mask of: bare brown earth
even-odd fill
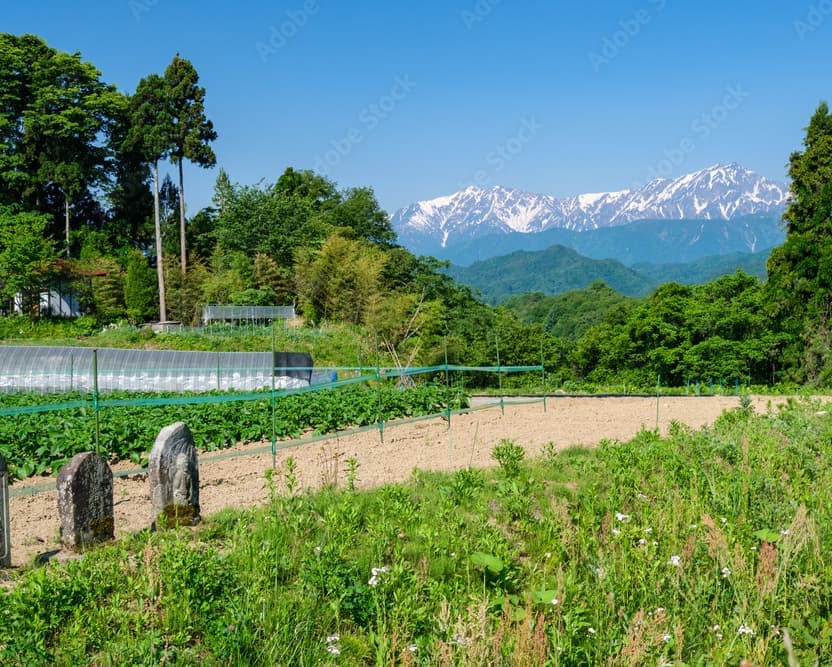
[[[279,469],[290,455],[296,460],[299,488],[315,488],[328,483],[344,484],[347,458],[354,457],[358,460],[357,485],[364,488],[408,480],[414,469],[446,471],[472,466],[483,467],[494,465],[489,453],[504,438],[510,438],[533,455],[550,442],[560,449],[575,445],[595,446],[602,439],[627,440],[643,428],[656,428],[656,399],[637,397],[592,398],[555,397],[549,399],[546,411],[541,402],[521,405],[506,403],[504,415],[499,406],[452,415],[450,430],[443,419],[385,424],[383,443],[377,429],[336,435],[322,440],[308,439],[281,443],[276,460]],[[225,508],[241,508],[261,504],[268,498],[264,472],[273,465],[269,443],[256,443],[200,455],[200,498],[203,517]],[[38,494],[11,497],[12,562],[15,567],[31,563],[37,555],[59,549],[59,522],[54,485]],[[146,528],[150,522],[151,505],[147,476],[143,473],[119,476],[135,467],[128,463],[114,464],[114,510],[117,535]],[[672,420],[697,428],[713,422],[724,410],[739,407],[737,397],[662,397],[659,406],[659,428],[665,433]],[[12,486],[13,495],[46,486],[50,482],[41,478],[18,483]],[[761,413],[786,399],[756,396],[753,406]]]

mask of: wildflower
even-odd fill
[[[605,575],[603,568],[599,567],[598,567],[594,569],[595,574],[600,578],[598,579],[602,579],[606,576]]]
[[[316,546],[314,547],[314,551],[316,554],[320,554],[322,550],[320,546]]]
[[[698,528],[697,524],[691,524],[689,527],[690,530],[696,530]]]
[[[625,514],[620,512],[615,513],[615,518],[619,521],[626,521],[630,519],[630,515]]]
[[[668,564],[674,567],[680,567],[681,565],[681,557],[677,555],[671,555],[670,560],[669,559]]]
[[[588,633],[591,635],[593,635],[597,632],[596,631],[593,627],[589,627],[588,629]]]
[[[754,630],[750,627],[745,625],[746,624],[741,624],[738,629],[737,634],[745,634],[753,637],[755,634]]]
[[[786,536],[789,535],[789,530],[787,529],[783,529],[785,530],[781,530],[780,533],[782,536]]]
[[[553,598],[551,601],[551,605],[555,606],[559,604],[559,599],[557,598]]]
[[[653,529],[649,527],[644,530],[645,533],[650,534],[654,531],[651,530]]]
[[[470,645],[470,640],[463,635],[458,633],[453,636],[452,642],[464,647]]]
[[[228,626],[227,628],[229,632],[234,632],[236,628],[235,627],[233,624]]]
[[[665,612],[665,608],[661,607],[659,607],[656,609],[656,613],[659,614],[660,614]]]
[[[721,633],[721,629],[719,624],[715,624],[711,629],[715,634],[715,635],[718,640],[722,640],[723,638],[723,634]]]
[[[641,493],[638,493],[637,496],[638,499],[643,500],[647,500],[648,498],[645,494]]]
[[[722,578],[726,579],[727,578],[732,574],[731,570],[726,566],[721,569]]]
[[[669,643],[671,640],[671,636],[670,634],[666,634],[663,636],[663,640],[665,643]]]
[[[339,645],[340,637],[337,633],[326,637],[326,642],[327,646],[326,649],[329,654],[334,655],[338,655],[342,652]]]
[[[544,555],[544,559],[549,559],[552,557],[552,553],[550,552],[546,552]]]
[[[723,525],[726,524],[727,524],[727,518],[721,516],[720,521]]]
[[[411,653],[415,654],[418,650],[418,649],[417,645],[413,644],[412,644],[407,647],[407,650]]]
[[[642,538],[639,540],[639,544],[642,545],[646,545],[647,543],[647,542],[646,538]]]
[[[621,531],[619,529],[613,528],[612,531],[611,531],[614,536],[616,536],[620,535]]]
[[[389,567],[383,566],[384,567],[371,568],[371,576],[367,584],[373,587],[377,586],[381,574],[389,572]]]

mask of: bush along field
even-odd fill
[[[263,392],[261,398],[243,401],[233,393],[193,394],[146,394],[113,392],[101,399],[106,402],[146,401],[152,405],[105,407],[99,411],[99,448],[114,460],[131,460],[142,464],[162,426],[184,420],[189,426],[201,451],[223,449],[239,443],[269,440],[272,435],[271,393]],[[453,410],[466,406],[465,397],[454,389],[435,384],[423,384],[402,391],[388,382],[376,386],[358,385],[278,396],[275,401],[274,435],[278,438],[297,437],[308,431],[321,433],[373,424],[381,417],[385,420],[439,413],[448,408]],[[12,477],[22,478],[56,471],[77,453],[95,449],[96,429],[94,406],[89,396],[73,395],[0,394],[0,408],[12,408],[83,401],[83,406],[64,410],[0,417],[0,454],[6,458]],[[210,402],[179,404],[175,401],[206,401]]]
[[[451,474],[415,472],[409,483],[360,493],[354,487],[362,472],[354,460],[348,461],[343,489],[332,486],[314,494],[298,491],[293,461],[268,476],[270,502],[265,508],[218,514],[196,529],[141,534],[89,552],[78,561],[23,572],[0,599],[5,632],[0,640],[0,663],[14,665],[56,664],[345,665],[673,665],[826,663],[832,653],[832,534],[832,465],[832,419],[816,404],[793,402],[776,412],[755,416],[747,405],[726,413],[710,428],[696,432],[676,424],[666,438],[646,430],[627,443],[605,442],[595,449],[547,447],[541,458],[527,461],[521,445],[505,440],[493,450],[494,470],[463,469]]]

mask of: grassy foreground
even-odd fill
[[[498,467],[491,471],[462,470],[450,475],[415,473],[410,483],[363,492],[353,488],[362,471],[348,461],[344,484],[312,495],[299,492],[292,465],[271,475],[267,508],[216,515],[198,529],[143,534],[88,553],[79,561],[27,571],[0,599],[0,664],[15,664],[448,665],[627,665],[786,664],[790,654],[803,665],[825,664],[832,653],[832,492],[832,419],[818,404],[790,404],[776,413],[755,416],[746,406],[724,414],[712,428],[697,432],[676,425],[667,439],[645,431],[628,443],[604,442],[597,450],[548,448],[545,456],[530,462],[519,445],[505,441],[492,452]]]

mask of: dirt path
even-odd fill
[[[447,471],[469,466],[482,467],[493,465],[489,452],[504,438],[510,438],[534,455],[549,441],[561,448],[573,445],[595,445],[602,439],[628,440],[643,427],[656,427],[656,399],[635,397],[597,398],[550,397],[545,413],[542,403],[523,405],[506,404],[504,416],[498,406],[452,416],[450,431],[442,418],[403,424],[386,424],[383,445],[375,429],[312,442],[286,443],[289,447],[278,452],[277,463],[280,467],[288,456],[295,457],[299,486],[314,488],[326,483],[343,483],[347,458],[355,456],[359,463],[357,485],[364,488],[408,480],[414,468]],[[272,465],[270,447],[259,444],[241,446],[219,453],[206,453],[200,457],[200,498],[203,517],[228,507],[241,508],[265,502],[266,498],[264,471]],[[59,523],[54,490],[10,499],[13,567],[31,563],[36,555],[58,549]],[[145,473],[128,477],[116,477],[113,485],[116,534],[140,530],[150,524],[150,493]],[[660,429],[665,433],[672,419],[696,428],[713,422],[724,410],[739,406],[736,397],[662,397],[659,411]],[[754,398],[754,406],[759,413],[786,399]],[[14,492],[45,483],[42,478],[13,485]],[[119,464],[113,467],[115,473],[131,470],[131,464]]]

